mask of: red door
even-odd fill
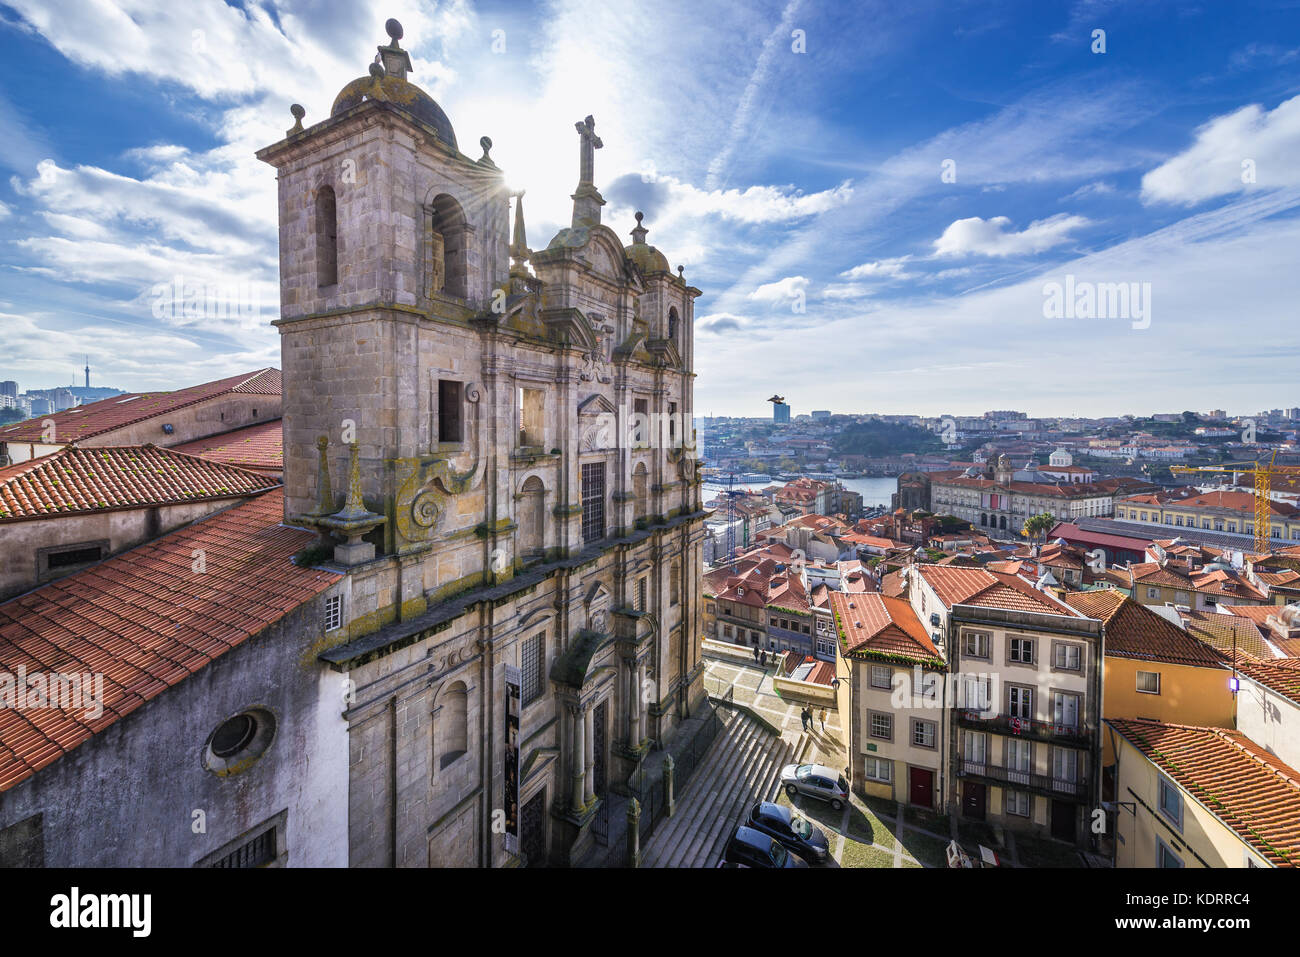
[[[910,788],[909,799],[912,804],[929,808],[933,808],[933,792],[934,774],[931,770],[912,767],[909,772],[909,780]]]

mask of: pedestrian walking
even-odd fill
[[[758,645],[755,645],[753,649],[753,658],[756,663],[759,661],[760,649]]]
[[[811,711],[806,707],[801,710],[801,719],[803,730],[807,731],[811,730],[810,726],[812,717]]]
[[[762,667],[766,667],[767,654],[765,649],[760,652],[760,663]]]
[[[824,707],[818,710],[817,716],[821,725],[822,732],[825,733],[826,711]]]

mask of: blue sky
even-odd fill
[[[642,208],[650,238],[696,287],[696,413],[767,415],[766,397],[780,391],[795,409],[966,414],[1010,407],[1041,415],[1098,415],[1219,408],[1243,413],[1300,404],[1300,2],[852,3],[773,2],[552,3],[80,2],[18,0],[0,6],[0,372],[26,388],[67,384],[89,354],[93,383],[135,390],[177,387],[278,362],[275,176],[252,152],[284,136],[294,101],[319,121],[344,83],[365,73],[389,15],[403,21],[417,81],[443,105],[466,152],[486,133],[512,183],[524,188],[530,245],[541,247],[566,220],[577,172],[574,121],[592,112],[605,145],[595,161],[608,224],[625,235]],[[1046,285],[1128,283],[1150,293],[1146,320],[1045,316]],[[157,309],[161,290],[180,276],[239,304],[230,314],[193,317]]]

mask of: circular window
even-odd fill
[[[223,723],[214,733],[210,745],[212,751],[218,758],[229,758],[245,748],[254,738],[257,728],[256,719],[250,714],[245,713],[236,716]]]
[[[205,745],[203,762],[206,769],[221,776],[237,774],[246,769],[265,753],[275,735],[276,723],[274,715],[265,708],[250,708],[222,721],[210,735]]]

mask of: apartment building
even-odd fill
[[[949,706],[946,659],[907,600],[873,593],[831,594],[830,602],[839,639],[836,666],[838,706],[845,732],[851,782],[855,792],[931,809],[942,809],[945,805],[948,739],[946,714]]]
[[[909,569],[908,600],[938,647],[942,646],[960,698],[950,715],[951,772],[946,798],[950,808],[968,819],[993,821],[1009,828],[1039,832],[1081,844],[1089,837],[1088,819],[1099,798],[1102,623],[1014,575],[956,566],[918,565]]]

